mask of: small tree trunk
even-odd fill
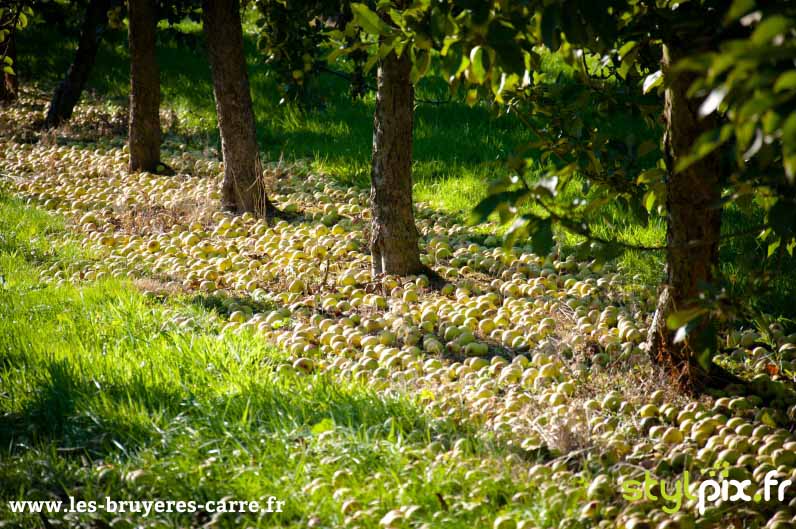
[[[674,170],[677,162],[690,152],[695,140],[704,132],[716,128],[716,117],[699,118],[698,111],[700,101],[688,97],[687,92],[694,79],[693,74],[682,72],[673,75],[671,68],[684,53],[672,47],[664,47],[662,66],[668,85],[665,92],[664,120],[665,124],[664,144],[669,176],[667,187],[667,280],[661,292],[656,313],[648,337],[649,351],[654,361],[660,363],[675,376],[683,389],[698,392],[711,383],[715,368],[705,368],[698,362],[688,340],[674,344],[675,332],[667,328],[666,321],[669,314],[694,307],[702,285],[712,282],[717,265],[721,223],[721,167],[719,155],[714,153],[681,171]]]
[[[9,102],[13,101],[17,98],[18,86],[18,69],[15,38],[15,30],[11,29],[11,31],[4,42],[0,46],[0,57],[8,57],[13,61],[11,66],[15,73],[3,72],[2,84],[0,84],[0,102]]]
[[[261,216],[271,216],[277,212],[268,200],[259,159],[254,116],[244,53],[239,0],[203,0],[203,22],[212,74],[218,122],[222,146],[224,173],[222,185],[222,207],[239,212],[251,212]]]
[[[75,106],[78,102],[95,62],[101,36],[107,24],[107,13],[110,7],[110,0],[91,0],[87,7],[81,31],[81,35],[75,57],[65,77],[55,89],[45,121],[45,127],[56,127],[71,117]]]
[[[131,84],[129,122],[130,171],[145,171],[156,172],[160,156],[161,133],[159,116],[160,96],[159,68],[156,57],[156,33],[157,21],[155,0],[130,0],[128,9],[129,23],[129,41],[131,68]]]
[[[419,259],[418,234],[413,213],[411,164],[412,159],[413,105],[413,87],[410,80],[411,60],[406,54],[399,58],[392,52],[383,59],[379,68],[374,126],[371,183],[372,231],[370,240],[373,272],[402,275],[418,274],[425,270]]]

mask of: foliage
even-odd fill
[[[27,27],[30,18],[33,14],[32,6],[33,2],[29,0],[3,0],[0,4],[0,49],[2,49],[2,53],[0,53],[0,66],[3,72],[9,74],[15,74],[14,70],[13,59],[8,54],[9,48],[6,42],[13,38],[14,33]]]
[[[350,2],[321,0],[288,1],[284,0],[256,0],[255,5],[259,16],[256,22],[260,33],[258,46],[280,79],[280,91],[286,100],[305,101],[307,87],[313,77],[325,69],[330,29],[345,27],[352,18]],[[352,59],[351,90],[352,96],[360,96],[364,94],[366,82],[362,72],[363,54],[353,54]],[[346,35],[350,41],[359,38],[357,30]]]
[[[417,77],[428,73],[430,58],[438,58],[440,71],[454,89],[464,86],[469,102],[488,99],[516,115],[530,131],[531,140],[519,146],[507,162],[511,175],[492,184],[489,196],[474,209],[478,221],[497,211],[505,222],[513,221],[505,242],[542,230],[541,236],[549,240],[548,219],[570,231],[604,243],[606,248],[620,241],[602,240],[588,228],[588,220],[598,216],[608,202],[619,201],[643,224],[649,214],[664,213],[668,175],[719,149],[724,158],[722,208],[732,204],[748,212],[760,207],[765,213],[765,223],[743,235],[757,235],[768,242],[768,256],[779,250],[792,255],[796,241],[793,179],[796,166],[796,78],[792,70],[794,56],[794,7],[787,3],[700,0],[651,2],[619,0],[598,3],[591,1],[472,2],[468,0],[450,0],[442,2],[415,2],[403,9],[394,2],[381,2],[375,12],[362,4],[354,4],[355,24],[369,35],[352,48],[369,50],[374,59],[392,50],[412,56]],[[643,118],[648,128],[655,131],[664,104],[660,96],[669,80],[656,66],[665,46],[676,47],[685,42],[690,44],[673,72],[691,71],[699,74],[690,93],[704,99],[700,114],[720,113],[719,127],[698,138],[691,155],[681,160],[668,160],[660,145],[611,126],[611,117],[623,112]],[[540,47],[559,52],[574,69],[575,87],[557,78],[550,79],[540,71]],[[530,153],[540,153],[547,170],[542,180],[533,185],[524,177]],[[561,199],[561,190],[585,179],[584,194],[579,200]],[[542,213],[520,211],[525,202],[541,207]],[[598,115],[588,128],[583,125],[586,114]],[[705,26],[707,18],[722,23]]]
[[[731,36],[720,43],[715,50],[693,56],[681,63],[679,69],[697,72],[701,78],[692,88],[693,93],[706,95],[699,112],[703,117],[717,112],[723,116],[723,127],[701,137],[695,146],[693,155],[682,162],[681,167],[686,166],[725,143],[728,147],[728,170],[726,199],[746,209],[758,206],[766,210],[766,228],[760,237],[767,243],[769,257],[784,250],[791,256],[796,245],[796,153],[796,71],[792,68],[796,57],[796,7],[786,3],[767,5],[761,2],[760,8],[755,8],[755,3],[738,1],[724,15],[724,24]]]

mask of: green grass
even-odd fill
[[[222,322],[208,301],[180,295],[158,299],[144,294],[130,284],[112,280],[76,284],[40,279],[49,265],[91,258],[67,238],[61,220],[0,194],[0,357],[0,519],[16,527],[41,527],[37,516],[9,513],[8,500],[78,499],[95,501],[147,499],[207,501],[228,497],[249,501],[275,496],[287,502],[284,512],[239,518],[230,514],[221,516],[214,527],[303,527],[316,516],[325,527],[340,527],[345,520],[340,508],[346,500],[358,500],[361,526],[373,527],[386,512],[402,505],[418,505],[417,520],[431,522],[437,527],[488,527],[497,512],[509,512],[550,524],[574,506],[549,508],[533,493],[520,503],[510,501],[515,492],[533,492],[516,462],[510,465],[503,459],[509,450],[476,433],[476,425],[428,416],[412,399],[399,393],[379,394],[357,383],[318,374],[299,377],[276,369],[287,357],[251,334],[220,334]],[[124,528],[146,521],[166,528],[207,523],[209,514],[122,515]],[[101,512],[63,519],[65,524],[109,522],[114,516]],[[185,329],[171,322],[175,313],[203,321],[194,329]],[[437,457],[459,442],[467,448]],[[441,508],[440,496],[452,509],[432,518]],[[65,515],[49,514],[54,521]]]
[[[374,100],[372,94],[358,102],[350,99],[346,80],[322,73],[308,86],[310,104],[302,108],[295,104],[280,104],[279,82],[256,48],[256,36],[252,24],[246,23],[245,42],[259,142],[267,160],[301,161],[308,170],[321,172],[342,182],[364,187],[369,185]],[[527,133],[513,116],[497,116],[482,104],[471,108],[456,98],[442,105],[418,104],[415,116],[413,176],[415,181],[414,197],[465,221],[471,208],[485,195],[489,181],[506,173],[503,162],[513,149],[527,140]],[[206,62],[203,37],[199,25],[186,23],[171,29],[162,29],[158,35],[158,57],[161,68],[163,106],[175,110],[179,122],[166,134],[166,141],[191,144],[198,149],[213,147],[220,151],[209,67]],[[722,268],[730,292],[752,300],[757,309],[794,318],[796,310],[790,300],[796,291],[796,259],[786,256],[779,265],[779,275],[762,291],[748,292],[766,264],[764,246],[749,238],[731,240],[721,248]],[[76,39],[35,24],[19,35],[21,79],[51,88],[68,67]],[[129,83],[129,62],[124,31],[112,30],[106,35],[89,82],[89,91],[100,96],[105,103],[125,106]],[[641,226],[615,205],[608,204],[592,227],[596,234],[646,246],[663,244],[665,237],[665,221],[654,217],[648,226]],[[618,261],[629,276],[640,275],[645,284],[658,284],[663,277],[664,258],[661,252],[627,252]],[[731,208],[725,212],[724,233],[736,233],[760,222],[760,215],[744,215]],[[416,89],[418,99],[447,100],[448,87],[441,79],[425,78]],[[547,55],[543,63],[546,73],[568,75],[570,68],[554,55]],[[645,128],[629,117],[617,116],[614,126],[644,134]],[[578,239],[561,234],[566,247]],[[491,228],[479,225],[474,231],[486,234]]]

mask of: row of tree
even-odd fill
[[[530,0],[522,3],[499,0],[394,0],[369,3],[257,0],[263,46],[269,58],[282,62],[284,74],[299,83],[322,62],[346,56],[355,58],[356,84],[362,86],[362,72],[378,64],[374,123],[371,192],[373,219],[371,245],[374,272],[406,275],[431,272],[421,265],[413,213],[411,170],[414,86],[424,75],[439,74],[470,101],[489,101],[515,114],[528,128],[529,144],[518,146],[507,166],[513,174],[490,186],[490,195],[474,208],[481,220],[496,212],[512,223],[506,240],[529,237],[538,253],[547,253],[552,244],[553,224],[601,243],[590,248],[594,255],[630,243],[600,239],[588,227],[605,203],[620,203],[643,221],[658,209],[666,211],[667,243],[657,249],[665,251],[668,272],[648,341],[651,355],[690,390],[736,381],[710,361],[716,346],[716,322],[726,316],[717,274],[722,212],[728,203],[763,211],[764,221],[752,231],[774,252],[792,252],[796,244],[796,73],[793,68],[796,51],[796,9],[790,3],[747,0],[605,0]],[[268,216],[279,214],[269,201],[262,177],[243,44],[238,0],[203,1],[201,14],[211,67],[224,162],[223,203],[228,209]],[[200,11],[190,2],[128,0],[131,71],[130,122],[130,170],[159,170],[159,77],[155,53],[157,24],[165,5],[172,17]],[[90,0],[74,65],[54,94],[46,122],[53,127],[69,117],[87,78],[101,32],[113,0]],[[610,116],[621,111],[645,119],[651,131],[661,130],[660,142],[643,142],[610,126]],[[573,66],[575,84],[548,80],[541,72],[541,48],[558,53]],[[550,171],[538,181],[526,180],[527,151],[540,152]],[[559,191],[585,179],[589,191],[575,204],[564,202]],[[585,124],[583,116],[590,111],[605,117],[605,125]],[[547,213],[537,216],[515,206],[531,201]],[[278,31],[287,23],[296,31]]]
[[[449,0],[435,2],[396,0],[373,4],[353,3],[354,24],[371,37],[351,45],[337,35],[342,50],[363,50],[380,59],[379,96],[382,92],[383,69],[391,69],[396,83],[410,84],[429,72],[441,72],[453,87],[464,86],[470,100],[488,99],[514,113],[527,126],[531,140],[516,151],[536,150],[551,168],[545,177],[531,183],[523,177],[529,162],[518,155],[508,165],[517,173],[491,185],[491,194],[474,209],[482,220],[495,211],[513,222],[507,240],[529,236],[541,254],[552,245],[552,224],[603,243],[589,248],[634,247],[626,242],[602,240],[589,230],[589,222],[605,203],[619,201],[645,220],[650,211],[661,205],[667,220],[666,245],[654,248],[666,251],[666,276],[647,344],[651,357],[669,371],[683,388],[693,391],[740,381],[711,361],[717,347],[717,324],[734,314],[720,287],[718,248],[723,237],[756,236],[771,254],[796,249],[796,53],[796,6],[788,2],[705,0],[532,0],[524,2]],[[660,143],[645,144],[611,124],[611,118],[620,113],[642,116],[653,133],[663,121]],[[762,212],[763,222],[748,233],[722,234],[722,211],[730,204],[752,213]],[[574,68],[575,85],[547,81],[541,71],[541,48],[561,54]],[[559,191],[585,177],[591,189],[574,204],[560,196]],[[583,115],[595,109],[605,120],[585,127]],[[547,214],[519,213],[527,201],[540,206]],[[439,58],[437,69],[429,68],[433,58]],[[374,187],[377,166],[374,155]]]

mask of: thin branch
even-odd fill
[[[319,68],[320,71],[330,74],[350,82],[351,80],[351,76],[345,73],[330,68],[322,64]],[[416,103],[434,105],[443,105],[452,102],[453,98],[450,95],[447,99],[441,100],[436,100],[419,98],[415,98],[414,101]],[[376,87],[368,83],[365,83],[366,88],[371,91],[375,91]]]
[[[452,96],[450,96],[444,100],[431,100],[419,98],[415,98],[415,102],[417,103],[433,105],[442,105],[450,103],[452,100]]]
[[[23,8],[21,2],[17,7],[16,11],[13,17],[10,19],[9,34],[3,41],[5,44],[2,56],[0,56],[0,65],[4,64],[10,47],[11,39],[15,38],[16,29],[19,22],[19,17]],[[2,27],[1,23],[0,27]]]
[[[605,244],[621,246],[626,249],[644,251],[656,251],[668,249],[666,245],[649,246],[627,243],[623,241],[606,239],[595,234],[588,226],[585,222],[580,222],[557,213],[548,207],[541,199],[535,202],[540,205],[548,214],[551,219],[565,227],[567,230],[591,240]]]
[[[523,125],[534,133],[539,137],[543,137],[543,136],[539,129],[532,124],[513,104],[510,108],[512,112],[516,115]]]
[[[345,73],[334,70],[324,65],[320,65],[319,68],[320,71],[333,75],[350,82],[351,80],[351,76]],[[376,89],[369,85],[365,85],[372,89]]]
[[[657,251],[678,248],[687,248],[704,246],[714,244],[716,241],[702,239],[694,239],[681,244],[673,245],[668,244],[651,246],[643,245],[638,245],[618,240],[606,239],[595,234],[584,222],[569,218],[557,213],[545,204],[541,199],[535,202],[541,206],[554,221],[560,224],[570,231],[591,240],[605,244],[612,245],[617,245],[629,250],[650,251]],[[759,234],[762,230],[766,228],[766,225],[758,225],[749,229],[729,234],[723,235],[719,237],[719,242]]]

